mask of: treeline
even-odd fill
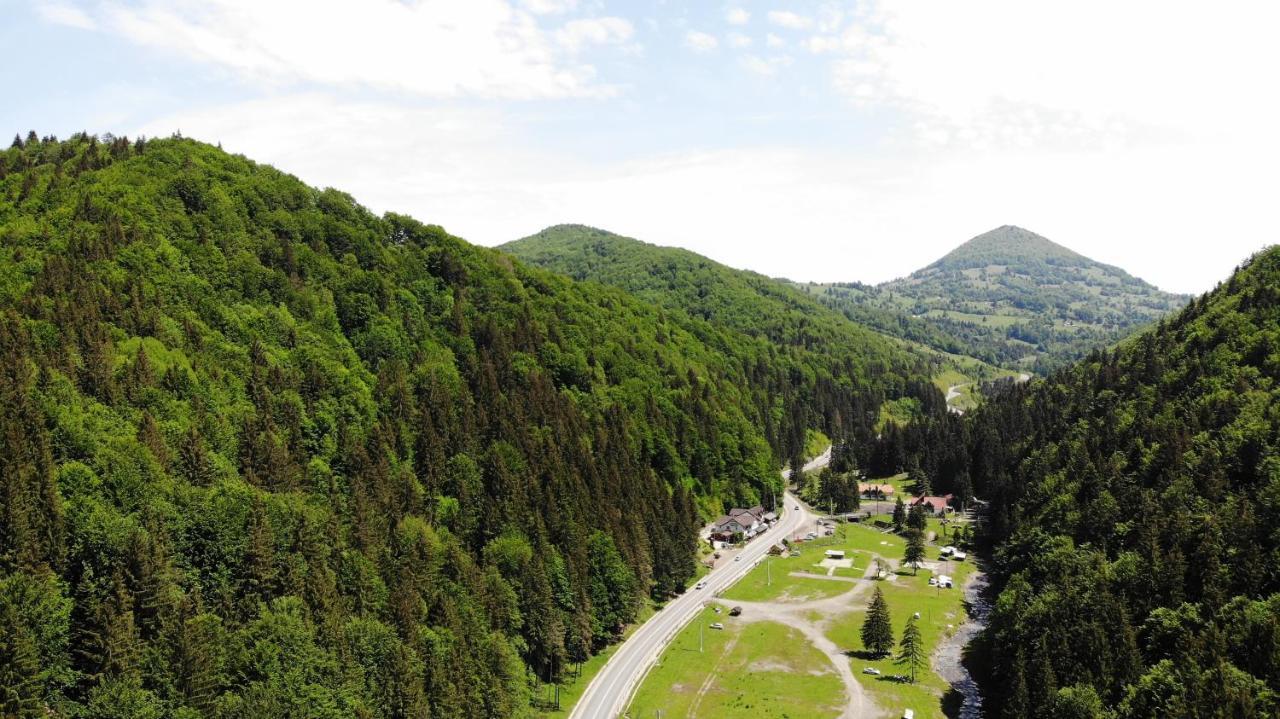
[[[835,447],[832,472],[864,471],[874,477],[906,471],[934,493],[972,494],[985,503],[979,541],[992,555],[990,573],[996,597],[988,628],[968,650],[989,706],[997,718],[1271,717],[1280,707],[1280,471],[1280,248],[1255,256],[1224,285],[1112,350],[1095,350],[1086,360],[1033,383],[994,382],[983,389],[988,401],[963,419],[947,412],[941,400],[918,387],[922,411],[908,426],[888,425],[874,437],[846,435]]]
[[[910,395],[918,385],[927,383],[942,361],[936,355],[909,349],[898,342],[849,320],[783,281],[728,267],[684,249],[655,246],[599,229],[578,225],[559,225],[499,247],[526,261],[583,280],[619,287],[662,308],[751,379],[745,389],[759,411],[775,454],[793,464],[802,456],[807,429],[816,428],[830,436],[872,432],[884,402]]]
[[[695,529],[706,512],[766,502],[781,489],[777,464],[803,443],[804,428],[874,418],[880,396],[897,390],[887,362],[796,380],[786,353],[758,343],[726,356],[705,329],[608,287],[574,283],[399,215],[374,216],[340,191],[311,189],[288,175],[193,141],[77,136],[64,141],[30,134],[0,154],[0,684],[0,715],[27,717],[516,717],[529,715],[539,682],[555,680],[615,636],[644,600],[680,591],[694,573]]]
[[[1165,322],[1110,351],[1101,351],[1044,381],[1012,386],[972,414],[966,430],[970,473],[980,497],[990,501],[984,539],[995,548],[992,583],[1000,591],[987,629],[973,653],[987,662],[984,692],[999,717],[1270,717],[1280,711],[1280,534],[1280,307],[1280,249],[1258,254],[1225,284]]]

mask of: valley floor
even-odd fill
[[[950,685],[930,667],[912,684],[890,678],[906,671],[890,658],[873,659],[864,653],[859,632],[874,586],[880,585],[890,609],[897,637],[914,613],[930,655],[965,622],[963,585],[977,569],[972,563],[947,561],[939,557],[939,547],[947,542],[942,523],[930,519],[929,533],[938,535],[929,545],[928,558],[918,572],[898,567],[904,546],[903,538],[868,524],[837,525],[836,535],[805,542],[803,527],[792,540],[796,555],[770,558],[705,606],[698,619],[683,629],[642,683],[629,706],[629,717],[682,717],[823,719],[902,716],[903,709],[912,709],[918,719],[943,719],[942,700]],[[938,574],[952,575],[956,589],[930,587],[929,578]],[[844,550],[847,562],[822,561],[830,549]],[[728,616],[732,607],[742,608],[741,616]],[[886,569],[884,579],[876,580],[877,569]]]

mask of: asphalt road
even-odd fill
[[[707,586],[700,590],[690,589],[670,602],[626,639],[590,683],[570,714],[570,719],[610,719],[621,716],[644,674],[674,637],[699,611],[706,602],[744,576],[758,560],[765,556],[770,546],[816,520],[793,495],[788,492],[784,494],[779,521],[765,533],[752,540],[739,554],[740,559],[724,561],[703,578]],[[830,462],[829,448],[824,454],[805,465],[805,471],[821,468]],[[789,476],[789,471],[783,470],[783,477]]]

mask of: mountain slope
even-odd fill
[[[964,353],[998,365],[1046,372],[1085,355],[1091,348],[1110,345],[1138,328],[1182,306],[1187,298],[1163,292],[1118,268],[1094,261],[1019,227],[1004,226],[973,238],[924,269],[874,288],[858,284],[798,285],[832,306],[883,331],[925,342],[941,350]]]
[[[978,494],[991,501],[985,534],[998,547],[993,576],[1000,593],[986,635],[974,653],[987,659],[991,670],[983,689],[1001,717],[1058,716],[1070,706],[1106,705],[1121,719],[1156,716],[1276,716],[1280,672],[1280,420],[1280,247],[1255,256],[1226,283],[1152,329],[1052,376],[994,398],[968,418],[970,469]],[[1103,716],[1098,709],[1074,716]]]
[[[560,225],[499,247],[520,259],[573,277],[616,286],[664,308],[689,322],[690,330],[731,357],[739,353],[736,346],[745,342],[768,349],[797,381],[797,391],[810,394],[810,384],[832,382],[875,394],[864,404],[874,413],[887,400],[910,396],[930,404],[940,404],[941,395],[928,379],[950,361],[937,354],[901,343],[855,323],[781,282],[752,272],[733,269],[684,249],[655,246],[603,230],[577,225]],[[845,413],[835,418],[826,410],[809,422],[834,436],[869,437],[872,430]],[[975,362],[965,369],[983,371]]]
[[[856,411],[863,392],[843,378],[790,376],[798,368],[770,347],[730,338],[733,354],[690,331],[690,325],[615,288],[574,282],[399,215],[374,216],[342,192],[309,188],[295,178],[199,142],[80,137],[65,141],[30,139],[0,153],[0,685],[0,714],[7,716],[517,717],[530,715],[531,691],[610,641],[647,596],[664,597],[691,579],[699,514],[766,501],[781,487],[776,467],[792,433]],[[873,397],[907,382],[887,355],[859,381]]]

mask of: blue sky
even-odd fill
[[[1278,12],[1264,4],[1229,0],[1212,6],[1166,1],[1043,3],[1027,0],[609,2],[605,0],[336,0],[313,2],[63,0],[5,7],[3,80],[12,100],[0,108],[0,132],[169,134],[176,130],[280,167],[315,185],[342,188],[376,211],[406,211],[480,244],[498,244],[558,222],[584,222],[657,243],[688,247],[734,266],[800,279],[883,281],[922,266],[969,237],[1003,223],[1018,224],[1175,291],[1205,291],[1255,249],[1277,241],[1274,201],[1280,113],[1272,86],[1280,54],[1269,36]]]

